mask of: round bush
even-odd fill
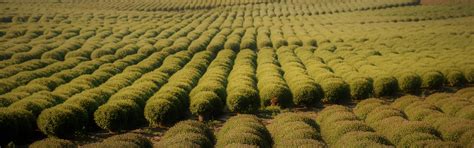
[[[0,107],[6,107],[10,105],[15,102],[19,101],[19,99],[11,97],[2,96],[1,98],[0,96]]]
[[[159,147],[166,147],[182,143],[184,142],[189,143],[193,143],[193,145],[198,145],[201,147],[213,147],[214,144],[208,138],[201,134],[191,133],[180,133],[175,135],[174,134],[173,138],[169,138],[165,139],[162,140],[158,143]]]
[[[336,112],[331,115],[326,117],[325,119],[321,121],[321,126],[324,125],[333,123],[339,121],[353,120],[357,120],[357,118],[353,113],[349,112]]]
[[[420,76],[414,73],[403,73],[397,77],[398,83],[400,88],[399,89],[404,92],[411,93],[411,92],[415,92],[420,89],[422,82],[422,80]]]
[[[383,105],[383,101],[378,99],[373,98],[371,99],[367,99],[360,102],[359,102],[353,110],[354,114],[360,119],[361,119],[365,120],[368,114],[374,110],[376,108],[382,105]]]
[[[321,83],[321,87],[323,88],[324,93],[324,97],[322,100],[323,103],[334,103],[346,101],[349,101],[350,99],[351,94],[350,93],[350,89],[348,84],[341,80],[335,79],[327,79],[329,80],[325,80]]]
[[[444,82],[444,77],[440,72],[434,71],[424,73],[421,77],[422,79],[422,87],[427,88],[434,89],[432,88],[437,88],[441,87]]]
[[[459,71],[450,71],[446,76],[446,80],[449,85],[452,86],[464,86],[464,85],[467,81],[463,73]]]
[[[104,140],[104,143],[121,141],[122,142],[127,142],[132,143],[137,146],[135,147],[146,148],[152,148],[153,146],[152,142],[148,139],[145,137],[138,134],[130,133],[126,133],[128,134],[124,134],[113,136]]]
[[[360,121],[354,120],[356,121],[343,121],[333,122],[333,125],[329,125],[326,127],[322,127],[322,132],[323,138],[327,143],[334,144],[344,135],[351,132],[373,132],[373,129],[362,122]]]
[[[286,140],[275,142],[274,147],[280,148],[291,147],[311,148],[323,148],[328,146],[324,144],[324,143],[317,140],[311,139],[288,139],[290,140]]]
[[[417,133],[423,133],[433,135],[436,137],[439,134],[436,129],[435,129],[429,125],[423,122],[417,121],[412,121],[402,125],[399,129],[393,130],[391,131],[394,131],[390,133],[386,136],[395,144],[398,145],[404,137],[410,134]]]
[[[464,106],[462,109],[458,110],[456,114],[454,115],[457,117],[473,120],[474,120],[474,105],[471,104],[471,105]]]
[[[470,66],[472,67],[466,67],[463,71],[463,72],[468,83],[473,83],[474,81],[474,67]]]
[[[291,90],[291,91],[293,95],[293,103],[296,105],[312,106],[320,102],[320,101],[324,96],[324,94],[320,86],[314,83],[302,83],[302,84],[294,86]]]
[[[377,96],[387,96],[394,95],[398,90],[398,83],[396,79],[394,77],[390,76],[383,76],[375,78],[374,83],[374,94]]]
[[[265,85],[260,88],[259,91],[259,95],[261,99],[261,106],[268,106],[272,104],[272,102],[277,102],[278,105],[283,107],[287,107],[291,106],[292,102],[292,96],[291,92],[287,86],[283,85]]]
[[[76,131],[83,129],[84,123],[87,123],[88,119],[87,111],[77,106],[73,105],[64,104],[56,108],[52,108],[44,110],[38,117],[37,122],[38,128],[46,135],[55,137],[64,138],[72,137]]]
[[[192,114],[197,115],[202,115],[206,116],[213,115],[217,115],[223,108],[223,102],[222,104],[221,99],[216,93],[209,91],[201,91],[189,99],[191,99],[190,110]]]
[[[51,148],[55,148],[53,147],[62,148],[75,148],[79,147],[72,142],[67,140],[52,138],[47,138],[33,143],[28,147],[33,148],[46,148],[44,147]]]
[[[144,113],[145,117],[152,126],[154,126],[162,124],[166,124],[174,122],[178,119],[179,119],[179,110],[177,110],[176,104],[175,104],[168,100],[162,99],[157,99],[159,100],[154,100],[150,102],[147,102],[146,107],[145,105]]]
[[[179,122],[169,129],[167,130],[165,134],[162,138],[165,139],[171,139],[176,135],[182,133],[190,133],[201,134],[208,138],[210,141],[214,142],[214,135],[213,131],[204,124],[200,122],[193,120],[185,120],[187,121],[183,121]]]
[[[350,132],[346,134],[339,138],[339,140],[335,143],[334,147],[346,147],[350,146],[351,147],[358,148],[373,147],[371,146],[378,147],[385,147],[391,145],[391,143],[386,139],[382,136],[374,132],[360,131],[353,131],[355,132]]]
[[[270,145],[257,135],[250,133],[243,133],[233,132],[229,132],[217,141],[216,147],[226,147],[226,145],[236,143],[254,145],[256,145],[260,147],[270,147]]]
[[[321,111],[319,113],[316,119],[317,123],[322,124],[326,122],[325,119],[336,114],[339,112],[345,113],[350,112],[350,109],[346,107],[339,105],[332,105],[325,108]]]
[[[404,111],[406,107],[413,103],[417,101],[418,101],[422,100],[416,96],[408,95],[401,97],[396,99],[391,105],[393,107]]]
[[[373,92],[374,91],[372,82],[366,79],[364,79],[358,78],[360,79],[356,79],[349,82],[351,95],[353,99],[359,100],[368,98],[372,96]]]
[[[272,37],[272,43],[274,48],[279,48],[283,46],[288,46],[288,44],[287,40],[284,39],[280,37]]]
[[[365,120],[367,124],[375,123],[384,119],[387,118],[395,116],[404,117],[404,115],[401,111],[391,108],[384,108],[387,106],[382,106],[375,108],[373,111],[368,114],[366,120]]]
[[[33,115],[29,112],[30,111],[5,108],[5,109],[0,110],[0,132],[0,145],[5,145],[12,141],[21,141],[30,138],[35,127],[35,119]]]
[[[129,100],[122,100],[111,103],[113,102],[104,105],[99,107],[94,113],[94,119],[96,123],[100,128],[105,129],[111,131],[117,131],[125,129],[127,129],[132,126],[133,126],[133,122],[137,122],[136,121],[132,121],[134,117],[131,116],[139,116],[139,115],[135,113],[139,110],[139,106],[135,103]]]
[[[255,112],[258,108],[260,105],[259,96],[258,98],[258,93],[255,89],[246,87],[240,87],[233,90],[228,94],[226,103],[229,110],[233,112],[244,113],[248,113]]]
[[[409,147],[414,145],[418,142],[428,140],[439,140],[439,138],[433,135],[425,133],[412,133],[408,135],[404,135],[404,136],[397,145],[399,147]]]

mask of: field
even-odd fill
[[[0,147],[235,147],[470,147],[474,147],[474,21],[474,2],[469,0],[228,0],[0,0]]]

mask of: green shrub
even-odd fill
[[[406,115],[407,115],[409,120],[420,121],[424,120],[426,117],[437,114],[441,114],[436,106],[426,103],[422,101],[416,101],[405,107],[404,111]]]
[[[325,141],[330,144],[336,144],[344,135],[349,133],[352,132],[373,132],[373,129],[367,125],[360,121],[354,120],[351,121],[349,120],[345,121],[330,122],[334,125],[328,125],[328,128],[322,127],[322,128],[321,132]]]
[[[204,135],[192,133],[180,133],[173,136],[173,138],[165,139],[163,139],[158,145],[161,147],[165,147],[177,145],[180,145],[180,143],[187,142],[194,144],[192,145],[197,145],[200,147],[213,147],[213,143],[206,137]]]
[[[317,146],[315,147],[320,147],[324,145],[323,143],[319,141],[320,135],[317,130],[318,126],[312,119],[300,114],[294,113],[283,113],[276,116],[268,127],[270,133],[274,141],[274,147],[302,147],[307,146],[312,147]]]
[[[288,38],[288,45],[292,45],[303,46],[303,43],[298,37],[292,36]]]
[[[273,147],[279,148],[294,147],[312,148],[323,148],[328,146],[323,143],[323,142],[317,140],[311,139],[290,139],[292,140],[288,140],[282,141],[274,145]]]
[[[53,138],[48,138],[38,141],[35,142],[28,146],[31,148],[46,148],[44,147],[52,148],[56,147],[67,148],[77,148],[78,146],[72,142],[68,140],[59,139]]]
[[[255,146],[267,148],[271,146],[270,145],[262,140],[261,137],[251,133],[239,133],[233,132],[225,135],[222,139],[223,140],[219,139],[218,140],[216,147],[226,147],[226,145],[237,143],[242,144],[255,145]]]
[[[442,105],[437,106],[445,113],[453,116],[457,114],[460,110],[466,107],[474,105],[473,104],[473,103],[467,100],[454,98],[449,98],[451,99],[447,99],[443,100],[443,103],[438,103]]]
[[[165,136],[164,134],[163,139],[169,139],[178,134],[183,133],[190,133],[201,134],[208,138],[210,141],[214,141],[214,134],[211,129],[204,124],[203,123],[192,120],[186,120],[177,123],[172,127],[166,131]]]
[[[65,138],[74,136],[74,132],[78,131],[84,128],[84,123],[88,123],[88,116],[87,111],[77,106],[65,104],[60,106],[61,107],[47,109],[42,112],[38,117],[37,122],[38,128],[46,135],[54,137]]]
[[[149,148],[153,147],[153,146],[152,142],[145,137],[141,136],[142,135],[131,133],[127,133],[125,134],[117,135],[107,138],[103,141],[98,143],[94,143],[81,146],[84,147],[91,148],[98,147],[122,147],[141,148]]]
[[[152,142],[148,139],[138,134],[130,133],[126,133],[128,134],[123,134],[110,137],[104,140],[104,143],[108,143],[120,141],[123,142],[133,143],[136,147],[145,148],[152,148],[153,146]]]
[[[426,97],[425,100],[428,103],[435,104],[440,101],[451,97],[453,95],[449,93],[435,93],[433,94],[432,94]]]
[[[355,132],[350,132],[345,134],[341,137],[339,139],[333,146],[338,148],[347,147],[355,148],[376,147],[386,147],[392,144],[382,136],[374,132],[358,131]]]
[[[384,119],[395,116],[401,117],[405,117],[405,115],[400,111],[396,109],[392,108],[388,106],[379,106],[373,110],[368,114],[366,120],[365,118],[366,123],[370,124],[374,124]]]
[[[421,75],[422,81],[422,87],[427,88],[434,89],[432,88],[437,88],[441,87],[444,82],[444,77],[440,72],[434,71],[430,71]]]
[[[293,95],[293,103],[296,105],[312,106],[320,102],[324,95],[320,86],[314,83],[301,83],[300,85],[294,86],[292,87],[291,91]]]
[[[377,96],[387,96],[394,95],[398,90],[398,83],[396,79],[394,77],[390,76],[381,76],[374,79],[374,94]]]
[[[99,107],[94,113],[94,119],[96,123],[100,128],[105,129],[111,131],[116,131],[124,129],[127,129],[134,126],[133,123],[138,121],[132,121],[132,120],[141,116],[137,113],[140,109],[138,105],[130,100],[123,100],[119,101],[114,101],[113,103],[109,103]]]
[[[359,100],[368,98],[372,96],[373,92],[373,86],[372,81],[370,81],[366,79],[359,78],[351,81],[349,81],[351,95],[353,99]]]
[[[172,127],[166,132],[161,140],[158,144],[161,147],[172,147],[176,146],[178,147],[183,146],[188,147],[186,146],[208,147],[213,147],[214,143],[214,137],[211,130],[204,124],[196,121],[190,120],[182,121],[178,123]]]
[[[438,140],[440,139],[436,136],[440,134],[434,129],[434,128],[427,124],[423,122],[417,121],[413,121],[404,124],[397,129],[390,133],[386,135],[387,138],[391,140],[391,142],[398,146],[402,146],[399,144],[403,144],[400,142],[405,139],[404,138],[410,139],[410,137],[407,137],[408,135],[416,133],[423,133],[433,135],[432,138],[436,138]]]
[[[407,93],[415,92],[420,89],[422,82],[422,80],[420,76],[414,73],[407,73],[403,72],[405,73],[399,75],[397,78],[399,86],[399,89],[404,92],[409,92]]]
[[[249,113],[254,112],[258,109],[260,105],[258,93],[255,89],[250,88],[246,87],[240,87],[236,89],[229,92],[228,93],[226,104],[230,111],[234,112],[243,113]]]
[[[333,116],[333,114],[337,114],[339,112],[346,113],[351,111],[346,107],[339,105],[332,105],[325,108],[321,111],[319,113],[316,119],[317,123],[320,124],[326,123],[325,119],[326,120],[329,117]]]
[[[408,95],[395,99],[397,100],[390,105],[393,107],[401,110],[405,110],[405,108],[414,102],[422,100],[416,96]]]
[[[464,133],[462,135],[459,139],[458,141],[466,147],[469,147],[474,146],[474,130],[470,129],[471,130],[467,131]]]
[[[240,47],[240,43],[241,39],[239,36],[229,36],[224,44],[224,48],[226,49],[230,49],[234,51],[239,51]]]
[[[158,125],[162,123],[170,123],[175,122],[178,118],[179,120],[179,110],[177,110],[177,104],[176,104],[171,101],[164,99],[157,99],[147,103],[144,109],[144,113],[145,117],[152,126],[154,125]]]
[[[463,109],[458,110],[456,114],[454,115],[457,117],[473,120],[474,120],[474,105],[472,104],[470,105],[468,105],[461,108]]]
[[[240,44],[240,49],[250,49],[255,50],[257,49],[257,45],[255,40],[253,39],[248,38],[244,38],[244,40],[243,38]]]
[[[0,111],[0,131],[2,131],[0,134],[0,145],[5,145],[12,141],[16,142],[19,141],[25,140],[31,137],[33,133],[34,128],[36,128],[35,125],[35,119],[33,115],[29,112],[25,110],[17,109],[2,108]]]
[[[18,98],[3,96],[1,97],[0,98],[0,107],[6,107],[15,102],[19,101],[19,100]]]
[[[195,115],[201,115],[205,116],[214,115],[220,114],[219,113],[223,107],[222,99],[215,93],[210,91],[202,91],[190,97],[191,102],[190,107],[190,109],[191,113]]]
[[[417,142],[422,141],[434,140],[438,140],[438,137],[435,136],[430,134],[424,133],[411,133],[413,134],[406,135],[403,137],[397,145],[397,146],[402,147],[406,147],[413,146],[417,144]]]
[[[463,72],[466,79],[468,83],[473,83],[474,81],[474,67],[470,66],[472,67],[466,67]]]
[[[271,38],[273,46],[273,47],[278,49],[279,48],[283,46],[288,46],[288,44],[287,40],[283,39],[285,38],[279,37],[273,37]]]
[[[230,144],[241,144],[252,145],[262,147],[270,147],[271,141],[270,135],[265,127],[257,117],[253,115],[248,115],[242,114],[244,115],[238,115],[231,118],[227,121],[219,132],[217,138],[217,142],[216,147],[226,147]]]
[[[324,93],[324,97],[322,100],[322,102],[328,103],[332,103],[348,101],[350,100],[350,89],[348,84],[347,84],[343,81],[339,79],[327,79],[329,80],[325,80],[321,83],[320,83],[322,88],[323,88]]]
[[[459,71],[450,71],[446,76],[446,80],[449,85],[452,86],[465,86],[463,85],[467,83],[467,81],[463,73]]]
[[[260,88],[259,89],[259,95],[261,99],[261,106],[268,106],[272,104],[272,102],[276,101],[278,104],[284,107],[288,107],[292,104],[291,100],[292,96],[291,92],[288,87],[289,86],[281,85],[265,85]]]

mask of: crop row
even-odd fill
[[[414,96],[406,96],[399,98],[390,105],[393,107],[401,110],[404,112],[408,119],[415,121],[423,121],[428,123],[436,129],[438,130],[442,138],[448,141],[451,141],[459,143],[466,147],[470,147],[474,144],[472,142],[474,138],[473,134],[474,132],[473,120],[467,119],[453,115],[446,111],[439,108],[431,102],[437,100],[441,98],[445,98],[448,100],[452,100],[456,102],[457,98],[450,98],[448,94],[444,93],[439,93],[437,94],[433,94],[424,99]],[[457,113],[468,113],[471,109],[470,113],[472,114],[472,106],[470,109],[461,110]],[[444,102],[448,107],[452,104]],[[452,103],[455,104],[459,104],[459,103]]]
[[[441,145],[449,147],[458,146],[460,145],[457,143],[447,141],[443,141],[440,135],[438,130],[427,122],[423,121],[413,121],[408,119],[402,110],[396,108],[388,105],[385,105],[383,101],[375,99],[368,99],[356,104],[358,105],[354,108],[354,112],[357,116],[359,118],[364,120],[366,124],[373,128],[378,133],[384,136],[394,145],[402,147],[407,146],[428,146]]]
[[[432,94],[425,99],[409,95],[399,98],[389,104],[383,100],[371,99],[364,100],[357,104],[353,111],[347,107],[336,105],[328,106],[318,113],[314,119],[306,115],[295,113],[283,113],[276,116],[271,120],[264,122],[254,115],[242,114],[227,119],[214,135],[213,131],[205,124],[192,120],[182,121],[168,129],[160,139],[158,145],[167,147],[182,146],[211,147],[299,147],[303,146],[310,147],[357,147],[378,146],[382,147],[399,146],[421,146],[468,147],[472,145],[473,129],[471,120],[451,114],[449,110],[442,109],[450,107],[437,107],[435,104],[447,100],[457,101],[461,100],[468,101],[472,88],[461,89],[456,94],[442,93]],[[126,134],[110,137],[99,143],[95,143],[83,146],[101,146],[124,145],[149,147],[148,139],[132,134]],[[33,146],[60,145],[77,146],[65,140],[47,138],[32,145]],[[217,65],[223,56],[230,56],[231,50],[222,50],[212,65]],[[267,48],[267,53],[271,53],[271,49]],[[470,111],[466,109],[458,112]]]

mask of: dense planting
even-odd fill
[[[166,132],[158,144],[159,146],[164,147],[211,147],[215,144],[215,139],[212,130],[203,123],[191,120],[187,120],[179,122],[175,125],[166,131]]]
[[[151,142],[159,142],[162,147],[348,147],[386,146],[407,147],[473,147],[474,89],[469,87],[474,83],[474,27],[474,4],[463,0],[455,0],[439,5],[423,5],[434,3],[426,0],[167,0],[2,0],[0,7],[0,147],[18,146],[47,147],[152,147]],[[117,136],[101,136],[92,144],[80,140],[97,132],[122,133],[136,130],[150,137],[133,134],[121,134]],[[168,130],[164,136],[162,130],[176,123],[175,127]],[[215,140],[211,127],[217,131]],[[196,119],[207,124],[186,119]]]
[[[275,117],[272,122],[268,127],[268,129],[271,134],[274,143],[273,147],[283,147],[281,148],[288,147],[325,147],[326,145],[322,140],[319,130],[319,127],[314,120],[310,118],[303,115],[300,115],[296,113],[284,113]]]
[[[334,106],[330,106],[321,111],[318,116],[317,119],[318,124],[320,125],[322,137],[330,146],[339,147],[348,147],[346,146],[355,147],[386,147],[392,144],[383,136],[375,132],[375,130],[365,123],[359,120],[355,114],[348,108],[343,106],[335,105]]]
[[[266,148],[271,147],[272,140],[268,131],[261,121],[256,116],[243,114],[242,115],[238,115],[228,119],[220,130],[217,135],[217,140],[216,147],[220,148],[227,147],[257,147]]]

